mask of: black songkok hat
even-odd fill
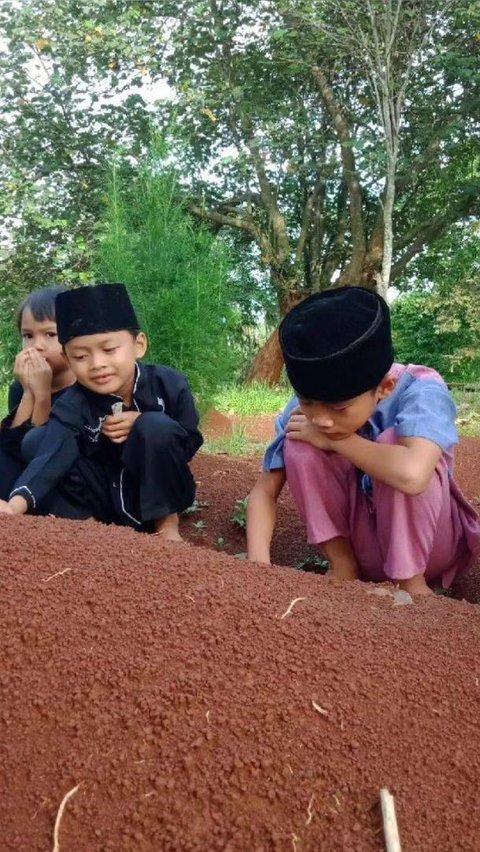
[[[290,310],[280,325],[279,335],[288,377],[294,389],[299,396],[309,399],[332,403],[346,401],[376,387],[388,372],[394,360],[394,353],[391,337],[390,312],[385,300],[374,292],[361,287],[344,287],[313,294]]]
[[[59,342],[63,345],[76,337],[93,334],[124,330],[138,332],[140,327],[127,290],[124,284],[118,283],[110,283],[83,287],[65,291],[57,296],[55,302],[55,312]]]

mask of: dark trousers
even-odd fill
[[[49,514],[72,519],[84,519],[92,517],[99,521],[148,530],[153,528],[153,521],[174,513],[183,511],[191,505],[195,497],[195,484],[188,465],[188,443],[186,431],[167,415],[159,412],[146,412],[136,419],[126,443],[118,446],[118,454],[106,451],[103,460],[101,446],[93,458],[81,455],[69,472],[44,500],[39,503],[36,514]],[[40,427],[27,434],[28,444],[25,448],[25,456],[34,457],[43,437],[44,427]]]
[[[8,500],[9,495],[17,479],[20,475],[25,466],[24,462],[2,449],[0,449],[0,500]]]

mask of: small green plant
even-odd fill
[[[294,567],[300,570],[316,573],[325,574],[329,567],[329,562],[317,554],[309,554],[294,563]]]
[[[217,545],[218,549],[222,550],[225,548],[225,544],[226,544],[225,540],[223,537],[219,537],[218,539],[217,537]]]
[[[185,510],[184,514],[191,514],[200,512],[204,508],[209,506],[209,501],[202,501],[195,499],[192,505]]]
[[[236,500],[233,515],[232,513],[231,519],[232,523],[242,529],[245,529],[247,520],[246,516],[247,510],[247,505],[248,499],[246,496],[245,498]]]
[[[240,552],[235,554],[234,553],[235,558],[245,560],[248,558],[248,554],[245,552]]]
[[[193,521],[192,526],[198,530],[202,530],[206,528],[206,523],[203,519],[198,521],[194,522]]]

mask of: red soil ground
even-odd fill
[[[385,785],[395,794],[403,852],[477,852],[479,846],[478,786],[480,782],[479,717],[480,685],[480,607],[440,597],[396,607],[391,596],[373,594],[373,587],[357,583],[345,586],[292,568],[265,568],[204,547],[162,544],[158,538],[116,528],[47,519],[0,517],[0,630],[2,649],[0,676],[0,850],[38,852],[52,849],[55,818],[65,793],[80,785],[65,807],[59,830],[59,852],[211,852],[382,852],[384,845],[378,802],[379,789]],[[200,498],[210,505],[182,519],[183,532],[198,544],[218,546],[219,537],[233,553],[245,550],[242,535],[230,522],[234,501],[247,495],[260,461],[199,456],[195,463]],[[276,560],[295,562],[305,550],[301,528],[285,494],[275,546]],[[478,442],[465,441],[459,454],[458,477],[471,498],[480,494]],[[206,527],[192,527],[198,517]],[[291,601],[300,598],[283,619]]]

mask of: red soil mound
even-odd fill
[[[30,518],[0,518],[0,540],[3,568],[0,577],[0,625],[2,645],[0,736],[2,747],[0,798],[1,850],[40,852],[51,848],[55,817],[65,793],[80,784],[64,811],[59,833],[61,852],[174,852],[209,852],[215,850],[266,852],[381,852],[383,844],[377,794],[383,785],[395,793],[404,852],[477,851],[480,819],[476,805],[480,771],[478,736],[480,610],[465,603],[436,598],[401,607],[362,584],[343,585],[291,569],[265,568],[186,545],[162,545],[158,538],[94,524]],[[289,615],[281,617],[298,597]]]

